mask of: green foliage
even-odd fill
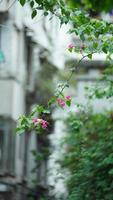
[[[23,115],[19,117],[18,121],[18,125],[16,129],[16,133],[19,134],[21,134],[25,132],[32,132],[30,131],[34,130],[39,134],[43,133],[43,130],[39,122],[39,125],[37,122],[37,126],[34,122],[33,124],[33,119],[37,118],[38,116],[40,117],[46,115],[46,117],[50,114],[50,110],[46,108],[42,107],[44,106],[37,105],[36,107],[32,109],[31,113],[27,116]]]
[[[94,0],[84,0],[82,1],[84,5],[87,9],[92,9],[99,12],[102,11],[107,11],[107,12],[111,10],[113,5],[112,2],[113,4],[112,0],[100,0],[102,1]]]
[[[67,149],[63,156],[61,164],[63,168],[67,168],[70,173],[67,179],[67,186],[69,193],[68,200],[108,200],[112,200],[113,176],[113,113],[93,114],[91,110],[89,113],[83,113],[76,116],[72,114],[69,116],[66,123],[68,127],[68,134],[65,139],[64,143],[67,147]]]
[[[94,99],[95,97],[99,99],[105,98],[109,99],[107,98],[112,98],[113,96],[113,77],[112,79],[113,73],[113,67],[111,64],[109,67],[105,68],[105,69],[102,74],[102,75],[95,84],[91,87],[86,87],[88,97],[91,99]]]
[[[64,8],[66,4],[72,9],[77,8],[83,8],[87,10],[90,10],[91,9],[95,11],[95,12],[108,11],[106,12],[111,11],[113,5],[112,4],[112,0],[100,0],[102,1],[94,0],[75,0],[77,1],[73,0],[66,0],[68,1],[60,0],[27,0],[29,1],[25,0],[19,0],[22,5],[23,5],[28,2],[31,4],[31,2],[33,2],[32,4],[33,6],[31,7],[33,7],[35,3],[37,5],[38,4],[40,9],[44,9],[53,11],[53,7],[55,6],[62,7],[62,12],[64,11],[65,13],[65,9]]]
[[[113,24],[105,22],[105,21],[99,18],[98,19],[90,17],[88,10],[88,9],[92,9],[92,8],[97,11],[101,11],[105,10],[107,11],[112,9],[112,2],[111,0],[99,1],[97,4],[97,0],[85,0],[81,1],[79,0],[75,1],[71,0],[70,1],[58,0],[29,0],[28,2],[30,5],[32,9],[32,18],[33,18],[37,15],[37,11],[39,10],[43,10],[45,16],[49,14],[50,11],[53,15],[56,15],[60,20],[62,25],[63,24],[67,24],[67,23],[71,24],[71,27],[69,31],[70,34],[75,33],[73,34],[78,35],[83,44],[79,49],[75,44],[73,48],[69,48],[67,49],[71,52],[78,52],[83,54],[81,55],[87,55],[88,59],[92,59],[92,55],[95,53],[105,53],[108,60],[111,60],[111,56],[113,51]],[[101,98],[105,96],[108,97],[113,96],[112,82],[111,81],[107,81],[107,82],[110,86],[101,90],[100,86],[95,88],[95,93],[98,98]],[[23,5],[27,2],[24,0],[20,0],[20,3]]]
[[[99,1],[102,2],[97,4],[96,0],[91,1],[89,0],[80,1],[75,1],[74,4],[76,6],[71,7],[69,2],[65,3],[65,1],[63,0],[29,0],[28,3],[29,3],[32,10],[31,18],[32,17],[33,18],[38,14],[38,10],[43,10],[44,15],[46,16],[50,13],[51,13],[59,18],[61,22],[61,24],[71,24],[71,28],[72,27],[69,31],[70,34],[73,33],[79,36],[80,40],[84,42],[90,41],[90,44],[85,48],[81,50],[85,53],[88,53],[90,60],[92,57],[91,52],[99,52],[97,53],[104,52],[105,54],[112,53],[113,51],[113,36],[112,38],[113,32],[113,24],[108,23],[104,21],[101,19],[91,18],[86,8],[89,7],[97,9],[101,8],[101,10],[104,10],[104,8],[111,9],[111,1]],[[20,0],[20,2],[23,6],[27,1],[25,0]],[[71,53],[72,49],[70,49]],[[109,32],[109,37],[108,35]]]
[[[74,1],[76,0],[69,0],[69,1],[67,0],[68,5],[73,8],[74,7],[81,7],[86,9],[89,10],[91,9],[97,12],[104,11],[108,11],[106,12],[110,11],[113,5],[112,2],[113,4],[112,0],[100,0],[102,1],[94,0],[81,0],[83,1],[79,0]]]
[[[113,51],[113,24],[108,23],[104,21],[101,19],[91,18],[87,10],[90,9],[94,8],[96,10],[108,10],[112,8],[111,6],[111,2],[110,0],[102,1],[97,4],[97,0],[89,1],[91,0],[75,1],[70,1],[72,0],[66,2],[63,0],[28,0],[30,1],[24,0],[19,0],[21,4],[22,5],[23,5],[27,2],[29,3],[32,10],[32,18],[33,18],[37,15],[38,11],[39,10],[43,10],[45,16],[49,14],[51,11],[51,13],[59,18],[61,22],[61,24],[65,24],[69,23],[71,24],[71,28],[69,31],[70,34],[73,33],[79,36],[79,37],[83,44],[82,47],[78,48],[75,44],[73,48],[71,48],[67,49],[71,52],[77,52],[82,53],[83,57],[78,63],[79,65],[83,58],[87,56],[90,59],[92,59],[92,55],[97,52],[99,53],[104,52],[107,56],[108,59],[111,60],[111,55]],[[106,78],[104,75],[104,83],[100,85],[97,85],[94,89],[94,93],[91,95],[98,97],[98,98],[102,98],[106,96],[107,98],[113,96],[113,89],[112,85],[113,81],[109,79],[109,75],[106,75]],[[35,115],[37,111],[37,107],[36,106],[36,110],[31,112],[30,116],[26,117],[22,116],[20,120],[19,125],[17,128],[17,132],[21,133],[25,130],[29,130],[33,128],[31,122],[31,118]],[[61,96],[62,93],[66,86],[66,85],[62,84],[59,88],[55,94],[55,98],[54,96],[49,100],[48,105],[49,106],[53,104],[56,100],[56,97]],[[70,106],[71,102],[72,101],[66,101],[67,106]],[[46,86],[43,90],[43,87],[42,90],[45,95],[45,88],[47,89],[47,84],[45,84]],[[49,112],[46,108],[46,111],[43,111],[43,114]],[[107,82],[108,86],[105,86]],[[46,76],[47,78],[47,74],[45,72]],[[40,111],[38,110],[38,111],[40,115]],[[42,77],[41,75],[41,79],[42,81]]]

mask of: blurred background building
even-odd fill
[[[49,153],[43,157],[42,155],[45,150],[45,147],[49,147],[50,140],[48,138],[48,134],[53,132],[53,127],[50,127],[46,137],[40,137],[33,133],[26,133],[20,136],[15,134],[15,130],[18,117],[23,114],[28,114],[34,105],[38,103],[45,104],[47,100],[51,95],[54,89],[54,86],[58,79],[58,71],[64,69],[65,65],[67,65],[71,62],[76,62],[80,55],[70,55],[65,52],[67,45],[71,41],[79,45],[79,41],[75,38],[71,40],[67,34],[66,36],[67,29],[64,25],[61,29],[58,19],[55,17],[50,20],[47,20],[53,16],[44,17],[40,11],[39,16],[32,20],[30,19],[30,8],[26,5],[23,9],[18,2],[13,3],[11,0],[4,0],[0,2],[0,97],[0,165],[0,200],[25,200],[32,197],[34,199],[39,199],[43,196],[48,196],[48,186],[47,171],[48,167],[47,165]],[[82,102],[84,99],[84,85],[89,82],[95,81],[101,71],[99,69],[104,66],[103,61],[104,57],[99,57],[96,55],[93,62],[85,61],[81,67],[84,67],[82,74],[78,76],[76,83],[76,96],[77,100]],[[60,135],[62,129],[57,120],[55,127],[55,134],[58,134],[58,127],[59,125]],[[54,140],[56,136],[54,134],[51,139]],[[38,167],[36,164],[38,158]],[[72,95],[74,90],[72,88]],[[52,120],[51,118],[52,126],[53,124]],[[39,162],[40,157],[42,158]]]
[[[43,18],[41,12],[39,18],[32,21],[29,14],[30,10],[27,6],[23,9],[18,2],[4,0],[0,2],[0,91],[1,95],[0,102],[1,105],[0,110],[0,199],[3,200],[9,199],[22,200],[30,198],[39,199],[43,196],[43,194],[47,196],[48,192],[47,185],[47,156],[42,158],[38,161],[38,165],[36,168],[36,156],[39,158],[44,150],[49,145],[49,141],[47,138],[39,137],[34,133],[27,133],[20,136],[15,134],[15,130],[18,118],[20,115],[29,113],[33,106],[37,103],[45,104],[47,99],[51,93],[52,87],[50,89],[50,81],[53,79],[58,68],[64,65],[64,58],[62,55],[62,39],[64,36],[64,32],[59,31],[59,22],[57,18],[50,20]],[[48,129],[48,133],[52,132],[52,127]],[[43,79],[44,81],[45,86],[43,86]],[[47,89],[50,90],[48,93]],[[36,169],[38,168],[38,173]]]
[[[34,166],[34,161],[31,155],[30,150],[37,149],[37,139],[34,133],[31,134],[27,133],[21,136],[15,136],[15,131],[17,118],[22,114],[28,113],[31,107],[35,100],[34,95],[35,81],[35,70],[36,62],[38,62],[38,54],[35,47],[36,43],[28,32],[27,27],[24,23],[23,13],[21,9],[17,3],[9,10],[8,7],[10,2],[6,1],[2,1],[0,8],[0,72],[0,89],[1,95],[0,124],[0,199],[26,199],[29,192],[29,186],[31,183],[30,175],[31,171]],[[34,96],[30,98],[32,92]],[[44,170],[43,168],[43,173],[45,173]],[[32,178],[33,180],[33,173]]]

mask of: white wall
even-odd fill
[[[1,93],[0,103],[1,107],[0,108],[0,115],[7,116],[15,120],[20,116],[18,115],[22,115],[24,113],[25,109],[25,92],[23,86],[18,83],[14,80],[2,79],[0,79],[0,95]]]

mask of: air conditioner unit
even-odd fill
[[[0,13],[7,12],[8,8],[8,7],[10,0],[0,0]]]

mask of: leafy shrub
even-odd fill
[[[66,151],[63,155],[63,160],[62,158],[61,164],[62,168],[67,168],[70,172],[68,177],[66,181],[69,194],[67,200],[112,200],[113,198],[113,114],[111,113],[98,114],[94,114],[90,113],[83,113],[85,114],[74,116],[76,115],[71,114],[68,119],[68,134],[63,142],[66,146]]]

